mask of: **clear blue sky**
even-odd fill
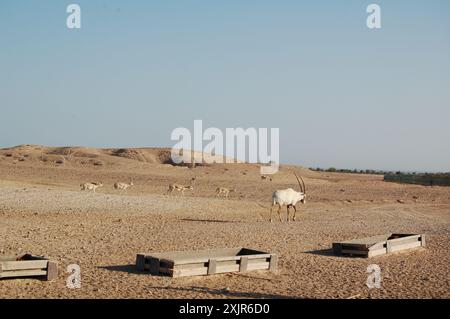
[[[194,119],[202,119],[206,127],[279,127],[281,142],[280,162],[325,167],[450,171],[450,0],[416,1],[412,0],[380,1],[345,0],[315,1],[286,0],[160,1],[89,0],[67,1],[0,0],[0,147],[20,144],[79,145],[96,147],[173,146],[170,135],[175,127],[192,127]],[[382,29],[373,31],[366,27],[366,6],[376,2],[382,7]],[[77,2],[82,8],[82,30],[69,30],[66,26],[66,6]]]

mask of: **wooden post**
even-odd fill
[[[208,275],[215,274],[216,272],[217,265],[217,261],[214,259],[209,259],[208,268]]]
[[[239,272],[243,272],[247,271],[248,263],[248,257],[242,256],[244,257],[241,257],[240,261]]]
[[[269,265],[269,270],[273,272],[275,272],[277,270],[278,256],[274,254],[271,254]]]
[[[56,262],[50,261],[48,262],[47,271],[47,275],[46,280],[49,281],[56,279],[58,275],[58,266]]]
[[[137,254],[136,261],[136,269],[139,271],[144,271],[145,269],[145,255],[141,254]]]
[[[386,251],[387,253],[391,253],[392,251],[392,246],[389,240],[387,240],[386,243]]]

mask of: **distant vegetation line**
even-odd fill
[[[353,174],[367,174],[384,175],[384,181],[401,183],[414,184],[429,186],[450,186],[450,172],[442,173],[429,173],[407,172],[395,171],[372,170],[368,169],[364,170],[352,169],[337,169],[333,167],[327,169],[317,168],[309,168],[314,171],[325,172],[351,173]]]
[[[308,168],[313,171],[324,172],[336,172],[343,173],[364,174],[387,175],[405,175],[412,176],[416,175],[421,176],[425,175],[429,176],[450,177],[450,172],[426,173],[428,172],[413,172],[391,171],[382,170],[364,169],[340,169],[332,167],[328,168]]]

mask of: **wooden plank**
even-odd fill
[[[385,255],[387,252],[386,248],[379,248],[381,249],[373,250],[369,251],[367,257],[374,257],[382,255]]]
[[[277,270],[278,260],[278,255],[274,254],[272,254],[270,258],[270,260],[268,269],[273,272],[275,272]]]
[[[358,250],[363,252],[367,252],[368,251],[370,246],[363,244],[365,245],[348,244],[341,244],[341,250]]]
[[[163,253],[150,253],[145,255],[150,256],[160,259],[174,260],[193,259],[200,259],[202,260],[210,258],[219,257],[223,257],[227,256],[232,257],[236,256],[243,248],[227,248],[223,249],[217,249],[194,251],[178,251]]]
[[[248,265],[255,264],[253,263],[269,262],[271,257],[270,256],[266,258],[250,259],[249,257],[248,261]]]
[[[0,278],[4,278],[21,277],[42,276],[46,276],[47,275],[47,271],[45,270],[20,270],[16,271],[4,271],[1,273],[0,274]]]
[[[397,245],[393,245],[391,248],[391,252],[393,252],[410,249],[418,247],[422,246],[421,245],[421,244],[418,240],[417,242],[407,243]]]
[[[342,254],[342,247],[340,243],[333,243],[332,245],[333,253],[338,256]]]
[[[197,276],[204,275],[210,275],[207,267],[202,268],[190,269],[170,270],[167,271],[172,274],[173,277]],[[238,264],[234,264],[236,265],[217,266],[214,274],[218,274],[234,272],[239,272],[240,268]],[[247,271],[256,270],[267,270],[269,267],[269,261],[264,263],[257,263],[248,265]]]
[[[369,251],[377,250],[382,249],[386,247],[387,241],[382,241],[384,242],[380,242],[373,245],[369,247],[368,248]]]
[[[186,264],[176,265],[173,267],[165,267],[167,268],[176,270],[187,269],[193,269],[200,268],[204,267],[207,268],[208,263],[196,263],[194,264]]]
[[[160,259],[161,261],[163,260],[169,264],[178,265],[183,264],[207,262],[212,258],[216,259],[217,261],[228,260],[239,260],[243,256],[248,256],[249,259],[260,258],[269,258],[271,254],[258,251],[245,248],[228,248],[226,249],[219,249],[196,251],[184,251],[164,253],[152,253],[146,254],[147,259],[151,257]],[[246,255],[250,253],[254,253],[255,254]]]
[[[259,270],[267,270],[269,269],[274,272],[276,270],[276,266],[274,269],[270,269],[270,262],[265,262],[261,263],[257,263],[249,265],[248,266],[248,271]]]
[[[163,259],[160,259],[160,267],[163,267],[172,268],[176,265],[175,264],[172,260]]]
[[[208,272],[207,270],[208,275],[215,274],[217,270],[217,261],[214,259],[210,259],[208,265]]]
[[[56,279],[58,276],[58,266],[56,262],[50,261],[48,263],[47,271],[47,275],[46,280],[49,281]]]
[[[367,247],[377,243],[381,241],[386,241],[392,234],[390,234],[392,233],[374,236],[358,239],[351,240],[340,242],[340,244],[344,245],[348,245],[363,246]]]
[[[272,261],[273,268],[276,269],[277,256],[267,253],[255,250],[243,248],[229,248],[225,249],[218,249],[198,251],[168,252],[170,253],[152,253],[148,255],[142,254],[137,254],[136,264],[137,269],[141,263],[141,259],[145,257],[144,269],[149,268],[151,273],[156,273],[155,267],[158,267],[158,273],[168,274],[173,277],[177,277],[203,275],[230,272],[244,271],[254,269],[269,269],[270,265],[269,261]],[[158,259],[158,265],[155,264]]]
[[[170,268],[162,267],[160,267],[159,272],[159,274],[172,275],[175,271],[179,271],[180,270],[175,270]]]
[[[198,276],[209,275],[208,271],[208,267],[201,267],[203,268],[187,269],[181,269],[175,270],[171,269],[167,269],[165,273],[175,278],[181,277],[192,276]],[[217,266],[215,274],[229,273],[234,272],[239,272],[240,267],[237,263],[236,265]],[[260,270],[267,270],[270,266],[270,262],[265,262],[261,263],[256,263],[248,265],[247,271]]]
[[[419,241],[420,235],[414,235],[410,236],[407,236],[399,238],[388,240],[392,245],[396,245],[399,244],[412,242]]]
[[[175,265],[188,264],[205,262],[205,263],[209,261],[210,257],[193,257],[189,258],[177,259],[172,260],[173,264]],[[214,257],[216,256],[211,256],[211,258],[213,258],[219,262],[220,261],[225,261],[232,260],[239,261],[242,256],[222,256]],[[270,254],[261,254],[257,255],[250,255],[246,256],[249,260],[254,259],[266,258],[270,258]]]
[[[43,269],[47,268],[48,260],[26,260],[24,261],[5,261],[1,262],[2,264],[3,271],[14,270],[18,270],[39,269]]]
[[[136,269],[139,271],[144,271],[145,269],[145,255],[143,254],[137,254],[136,259]]]
[[[217,267],[226,266],[232,266],[237,265],[239,264],[241,259],[243,258],[247,259],[247,264],[259,263],[267,261],[268,258],[259,258],[251,259],[247,257],[249,256],[243,256],[238,260],[220,260],[220,261],[216,259],[217,265]],[[165,265],[166,268],[173,268],[174,270],[187,269],[193,269],[197,268],[208,267],[208,262],[201,262],[203,263],[187,264],[178,264],[172,267],[167,267],[169,266]]]
[[[347,254],[354,255],[365,256],[367,257],[369,252],[368,251],[358,250],[343,249],[342,252],[342,254]]]
[[[172,272],[171,276],[175,278],[181,277],[192,276],[196,276],[207,275],[208,273],[208,268],[206,267],[199,269],[182,270],[172,271]]]
[[[235,265],[218,266],[216,269],[216,274],[232,272],[239,272],[239,264],[235,264]],[[251,266],[248,266],[248,270],[250,267]]]
[[[239,267],[239,272],[246,272],[248,267],[248,257],[244,256],[242,258],[241,256]]]
[[[338,243],[333,243],[333,251],[335,255],[344,254],[371,257],[377,256],[388,253],[405,249],[413,248],[422,245],[422,238],[423,234],[402,234],[390,233],[392,234],[387,234],[342,242]],[[399,238],[388,239],[392,237],[397,237]],[[373,242],[377,240],[379,242]]]
[[[158,275],[160,272],[160,260],[156,258],[149,258],[148,261],[150,273],[152,275]]]

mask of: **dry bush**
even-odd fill
[[[100,161],[94,161],[93,164],[95,166],[104,166],[104,162]]]

